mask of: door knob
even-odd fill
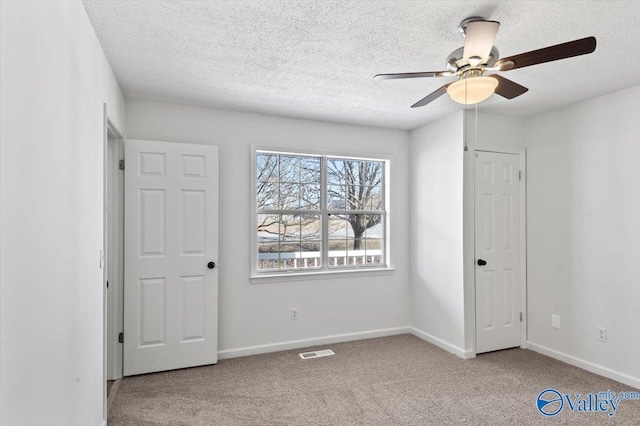
[[[482,259],[478,259],[477,263],[479,266],[483,266],[487,264],[487,262],[486,261]]]
[[[210,269],[214,269],[216,265],[215,262],[211,261],[209,263],[208,261],[207,267]]]

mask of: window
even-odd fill
[[[255,218],[256,222],[255,273],[303,272],[386,267],[386,241],[385,178],[388,160],[349,158],[263,151],[255,151]]]

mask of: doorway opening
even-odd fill
[[[124,158],[124,145],[122,135],[107,117],[106,122],[104,157],[104,221],[103,225],[104,233],[103,265],[104,295],[105,365],[105,419],[118,386],[123,370],[123,347],[119,337],[123,330],[123,310],[124,300],[123,296],[124,256],[123,240],[124,232],[124,176],[120,169],[120,160]]]

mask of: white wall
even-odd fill
[[[524,119],[496,114],[483,112],[480,109],[477,114],[471,109],[466,111],[467,117],[466,123],[467,127],[467,138],[469,149],[468,153],[472,151],[474,147],[479,145],[483,147],[491,146],[496,147],[524,148]],[[505,99],[504,102],[509,102]]]
[[[417,331],[419,336],[461,356],[465,353],[464,323],[463,254],[463,113],[459,112],[410,132],[410,174],[411,226],[411,293],[412,325]]]
[[[289,347],[283,343],[302,339],[312,339],[347,333],[353,333],[407,326],[410,320],[408,312],[408,239],[408,133],[403,131],[303,120],[135,100],[127,100],[127,126],[128,138],[218,145],[220,158],[220,191],[219,284],[219,347],[221,358]],[[250,224],[252,219],[250,184],[251,143],[293,150],[300,149],[368,156],[378,153],[395,155],[395,177],[392,189],[392,218],[395,228],[392,238],[395,273],[296,281],[283,280],[276,283],[250,283],[249,257],[251,252]],[[299,308],[299,320],[290,322],[289,313],[292,307]],[[249,348],[258,345],[269,345],[262,348]]]
[[[609,94],[525,120],[525,138],[528,155],[528,283],[529,320],[528,337],[532,348],[560,357],[640,388],[640,85],[629,89]],[[608,343],[599,342],[596,337],[598,325],[608,328]],[[561,318],[561,330],[551,328],[551,314],[558,314]]]
[[[103,103],[108,102],[113,122],[122,129],[124,122],[123,97],[80,2],[23,2],[1,1],[0,6],[0,90],[1,94],[0,131],[0,344],[0,423],[4,425],[100,425],[103,419],[103,304],[102,271],[99,267],[99,253],[102,243]]]

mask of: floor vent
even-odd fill
[[[325,350],[316,351],[301,353],[298,355],[303,359],[308,359],[322,357],[334,355],[336,354],[333,351],[329,349],[325,349]]]

